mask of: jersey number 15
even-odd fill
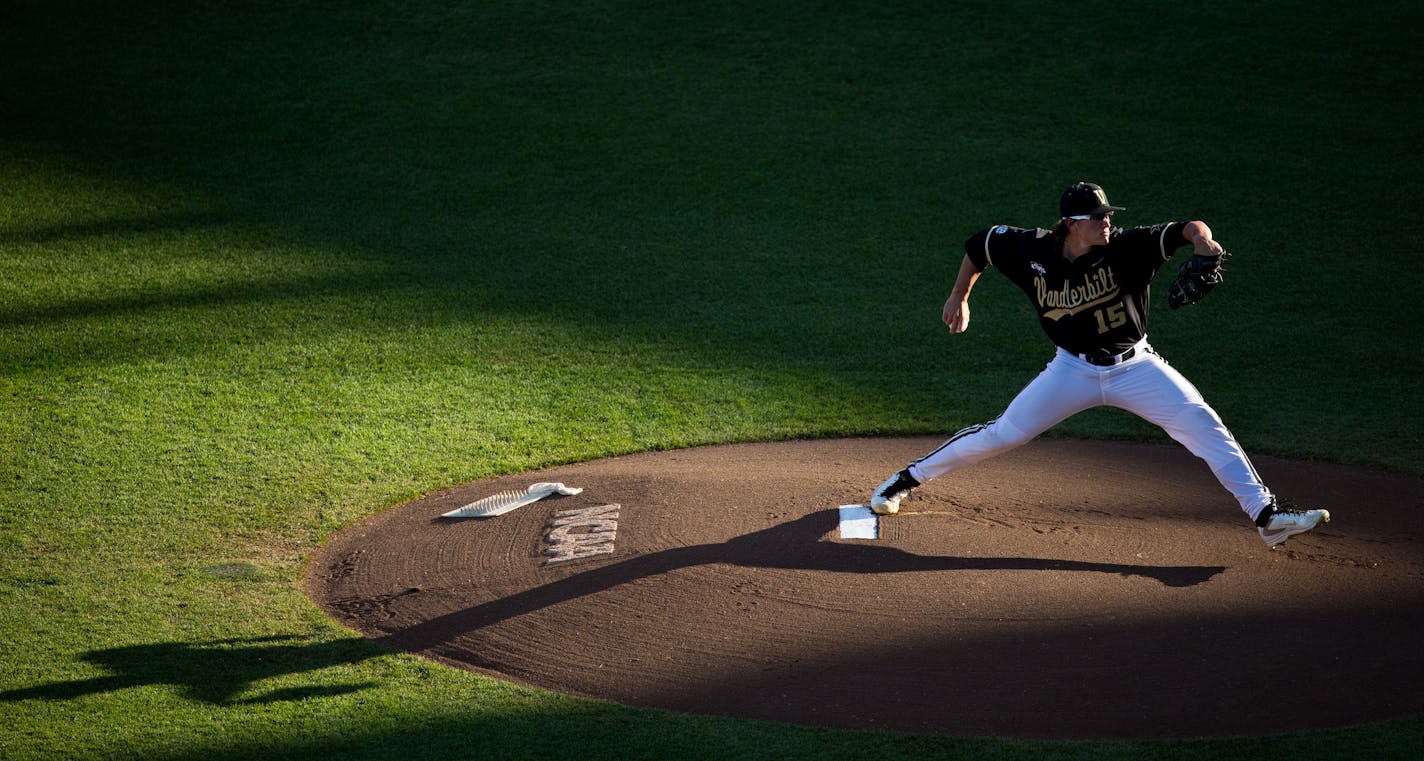
[[[1098,309],[1094,312],[1098,325],[1098,334],[1105,333],[1109,330],[1123,326],[1127,321],[1124,302],[1115,302],[1102,309]]]

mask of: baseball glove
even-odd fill
[[[1171,285],[1168,296],[1168,304],[1171,309],[1192,305],[1204,298],[1223,278],[1223,262],[1230,255],[1224,251],[1220,256],[1210,256],[1194,255],[1182,264],[1177,276]]]

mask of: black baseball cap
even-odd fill
[[[1123,207],[1110,205],[1103,189],[1095,183],[1083,182],[1078,182],[1066,189],[1060,199],[1060,209],[1063,218],[1115,211],[1125,211]]]

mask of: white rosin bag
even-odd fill
[[[445,518],[486,518],[498,516],[556,493],[567,496],[575,495],[583,492],[582,488],[567,487],[563,483],[553,482],[542,482],[531,485],[526,491],[510,490],[500,492],[441,515]]]

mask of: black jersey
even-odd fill
[[[1181,234],[1186,222],[1171,222],[1152,226],[1110,230],[1108,244],[1095,247],[1071,263],[1063,256],[1062,245],[1048,230],[1019,228],[1002,225],[984,229],[965,242],[966,254],[979,270],[994,265],[1026,294],[1038,313],[1041,326],[1053,343],[1075,354],[1110,356],[1124,352],[1146,336],[1151,280],[1176,250],[1188,243]]]

